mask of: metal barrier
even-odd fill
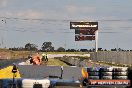
[[[92,60],[96,61],[100,61],[112,63],[119,64],[123,64],[132,65],[132,58],[131,60],[132,56],[132,51],[97,51],[99,52],[94,52],[90,53],[90,56]]]

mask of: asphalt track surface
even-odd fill
[[[21,58],[19,59],[0,59],[0,69],[4,68],[8,66],[13,65],[13,63],[19,64],[18,63],[28,60],[27,59]]]
[[[18,67],[20,74],[22,78],[44,78],[50,76],[56,76],[60,77],[61,75],[61,66],[54,66],[38,65],[18,65]],[[80,76],[81,77],[82,76],[81,71],[82,67],[70,66],[63,66],[63,73],[62,77],[65,79],[69,79],[78,80]],[[107,65],[103,66],[105,65],[101,65],[97,63],[93,62],[81,62],[80,64],[84,64],[84,63],[86,64],[87,63],[87,66],[84,67],[86,67],[85,69],[86,71],[86,68],[95,67],[108,67]]]

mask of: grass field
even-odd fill
[[[21,58],[25,58],[31,53],[28,51],[14,51],[6,49],[0,49],[0,59],[16,59]]]
[[[0,59],[14,59],[23,58],[27,58],[28,56],[28,55],[36,53],[36,51],[13,51],[8,49],[4,49],[0,48]],[[88,52],[45,52],[43,53],[52,54],[88,54]],[[44,52],[39,52],[41,54]]]
[[[48,63],[46,64],[48,65],[61,66],[69,66],[67,64],[57,59],[49,59]]]
[[[88,52],[45,52],[44,53],[51,54],[88,54]],[[44,52],[42,52],[39,53],[43,53]]]

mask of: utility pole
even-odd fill
[[[66,39],[64,44],[65,52],[66,50]]]

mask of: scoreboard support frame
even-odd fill
[[[98,30],[96,30],[95,35],[95,52],[99,51],[98,50]]]

